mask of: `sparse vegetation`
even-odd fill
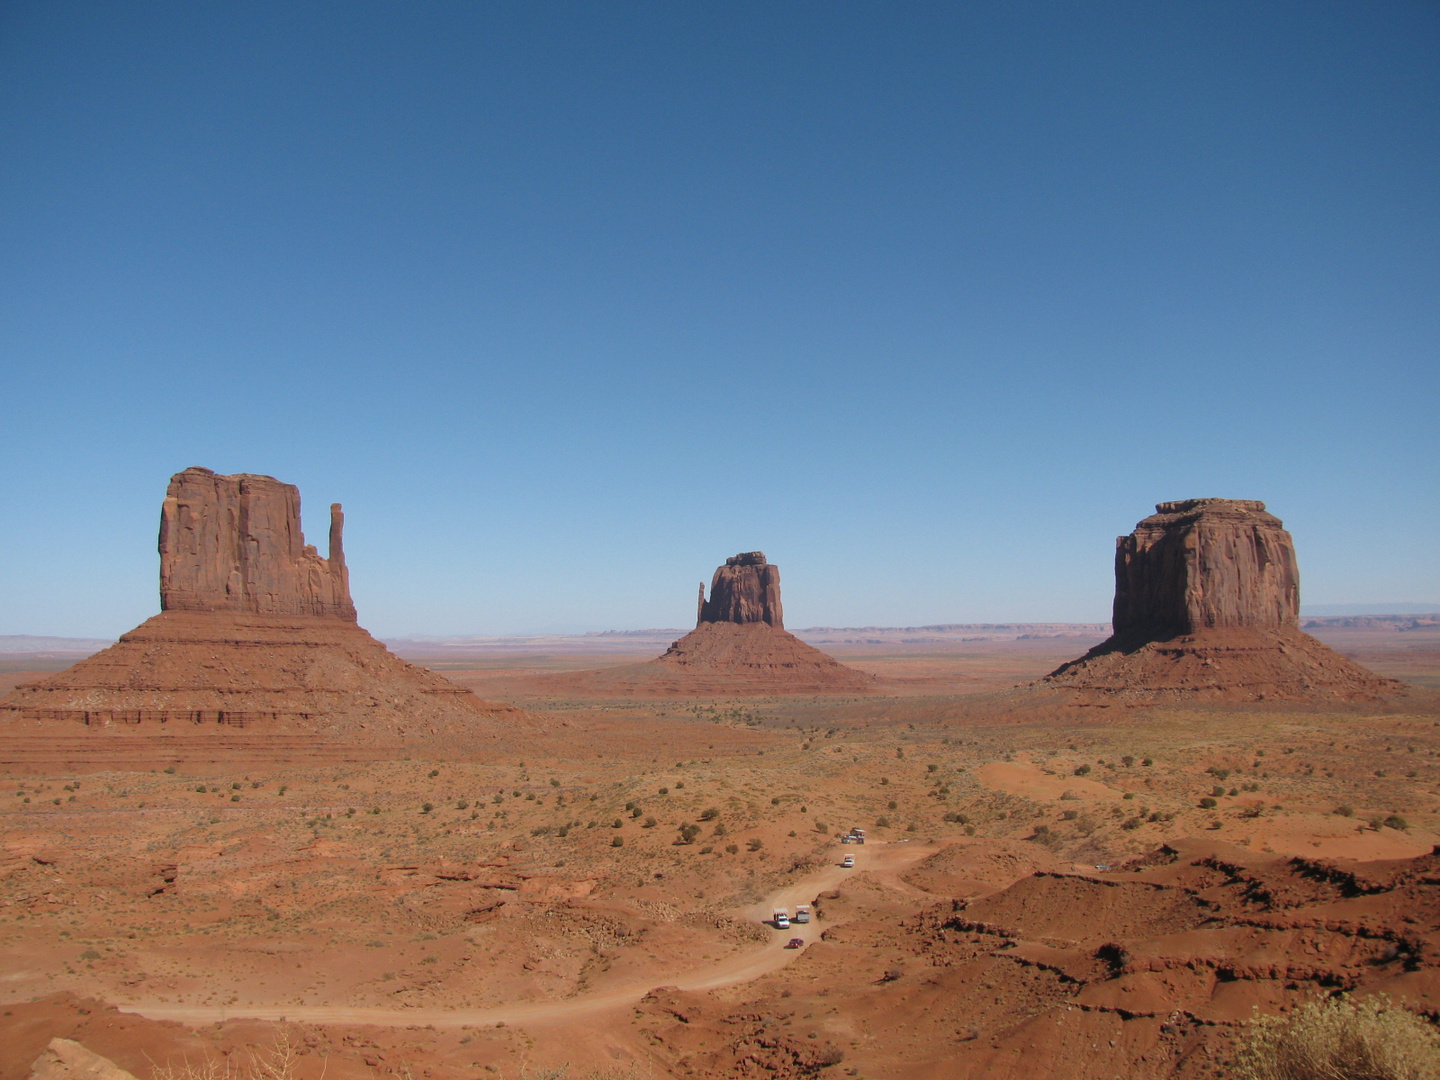
[[[1234,1064],[1236,1080],[1435,1080],[1440,1077],[1440,1037],[1432,1025],[1381,996],[1356,1003],[1344,997],[1310,1002],[1285,1015],[1258,1017],[1246,1026]]]

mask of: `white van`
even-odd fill
[[[773,913],[773,924],[778,929],[789,929],[790,923],[788,909],[775,909]]]
[[[811,915],[810,908],[806,905],[797,905],[796,911],[793,920],[794,924],[805,924],[811,922]]]

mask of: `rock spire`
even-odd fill
[[[311,615],[356,620],[343,553],[343,515],[340,504],[332,504],[328,558],[321,558],[315,547],[306,544],[301,529],[299,489],[268,476],[247,474],[221,475],[196,466],[172,476],[162,508],[159,538],[161,611],[239,612],[272,615]]]

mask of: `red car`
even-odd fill
[[[804,947],[805,943],[803,939],[799,938],[792,938],[787,943],[785,947],[791,949],[799,949]]]

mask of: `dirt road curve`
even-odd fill
[[[797,936],[808,943],[818,938],[822,928],[815,923],[775,932],[771,941],[757,949],[710,965],[603,992],[562,1000],[479,1008],[446,1009],[370,1007],[339,1005],[264,1005],[204,1006],[151,1002],[127,1003],[120,1008],[146,1017],[197,1025],[238,1018],[395,1026],[422,1024],[453,1027],[486,1024],[534,1024],[565,1020],[630,1005],[658,986],[675,986],[683,990],[703,990],[752,980],[787,965],[804,951],[785,949],[786,941]],[[768,920],[776,907],[793,910],[797,904],[809,903],[817,894],[840,886],[848,877],[863,870],[909,893],[915,890],[896,879],[897,873],[937,850],[933,846],[915,843],[883,844],[873,842],[863,846],[836,846],[835,864],[775,893],[766,900],[736,913],[757,921]],[[845,854],[855,855],[855,869],[842,869],[838,863]]]

